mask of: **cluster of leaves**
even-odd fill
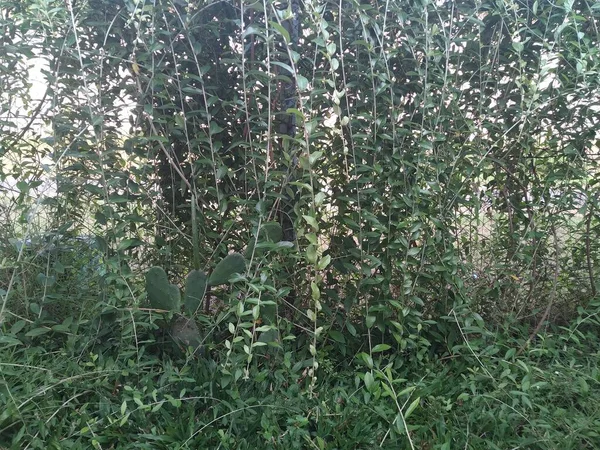
[[[464,284],[472,273],[481,277],[473,290],[496,303],[484,302],[478,312],[491,318],[510,312],[520,317],[546,305],[535,301],[574,281],[558,273],[565,260],[563,236],[583,221],[588,237],[595,223],[596,160],[598,121],[594,113],[598,89],[598,6],[584,1],[566,1],[558,8],[548,1],[506,6],[495,2],[393,3],[306,4],[298,13],[297,37],[288,32],[290,5],[220,2],[201,4],[93,0],[74,9],[33,2],[4,2],[5,23],[11,23],[10,46],[26,46],[42,65],[49,91],[35,112],[51,124],[50,137],[15,131],[7,121],[3,145],[25,161],[36,158],[27,147],[42,140],[48,144],[45,176],[56,174],[56,195],[44,200],[62,219],[71,218],[79,228],[92,213],[102,249],[119,271],[132,260],[178,269],[191,264],[190,242],[196,238],[202,262],[211,267],[232,249],[241,250],[263,220],[280,220],[285,231],[292,220],[297,256],[269,262],[275,288],[289,289],[287,318],[303,322],[319,315],[331,330],[353,333],[345,325],[360,316],[364,326],[393,334],[400,345],[423,321],[420,315],[445,316],[465,295]],[[589,294],[593,294],[596,253],[590,244],[578,251],[577,274],[588,273]],[[31,190],[42,177],[31,164],[4,171],[22,181],[21,191]],[[282,110],[282,91],[291,78],[297,88],[296,108]],[[295,116],[297,136],[278,132],[285,115]],[[7,95],[22,96],[19,84]],[[297,312],[310,307],[310,318]]]
[[[511,2],[461,0],[377,2],[346,0],[340,2],[116,1],[0,0],[3,53],[0,57],[0,182],[8,195],[0,200],[0,293],[1,387],[0,442],[14,447],[120,447],[134,440],[147,448],[357,448],[417,446],[493,448],[496,441],[511,446],[596,448],[598,412],[593,401],[599,377],[590,361],[598,341],[578,325],[595,323],[593,305],[600,254],[594,235],[598,228],[598,110],[600,86],[600,6],[587,0]],[[151,265],[165,268],[162,284],[177,293],[190,269],[212,274],[232,250],[246,259],[185,312],[200,326],[205,355],[169,347],[155,306],[165,298],[147,299],[142,276]],[[544,323],[573,324],[531,345]],[[35,99],[28,82],[35,71],[44,79],[45,92]],[[262,239],[264,225],[277,223],[283,239]]]

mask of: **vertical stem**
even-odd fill
[[[210,285],[208,285],[206,286],[205,297],[205,314],[208,316],[210,312],[210,292],[211,288]]]
[[[594,278],[593,267],[591,259],[591,246],[590,239],[591,223],[593,215],[594,209],[594,199],[590,202],[588,198],[588,215],[586,219],[586,234],[585,238],[586,250],[586,255],[587,265],[590,283],[591,288],[592,296],[595,297],[597,293]]]
[[[196,195],[194,191],[191,195],[191,208],[192,230],[193,256],[193,266],[195,270],[200,270],[199,242],[197,218],[197,212]]]

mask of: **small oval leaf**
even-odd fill
[[[372,353],[376,353],[386,351],[390,349],[391,347],[390,345],[386,344],[379,344],[372,348]]]

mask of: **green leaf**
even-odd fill
[[[51,329],[47,327],[39,327],[41,328],[36,328],[31,330],[24,335],[27,337],[34,337],[42,335],[47,333],[51,331]]]
[[[364,382],[367,389],[367,391],[372,392],[372,390],[374,386],[374,378],[372,373],[370,372],[366,372],[364,376]]]
[[[409,406],[406,411],[404,415],[405,419],[406,419],[409,417],[419,404],[420,402],[420,397],[417,397]]]
[[[335,330],[329,330],[328,334],[330,338],[339,343],[340,343],[344,344],[346,341],[344,336],[343,333],[340,332]]]
[[[390,349],[391,347],[390,345],[386,344],[379,344],[372,348],[372,353],[376,353],[386,351]]]
[[[297,85],[299,90],[301,91],[305,91],[308,87],[309,82],[307,78],[299,74],[297,74],[296,77]]]
[[[17,345],[21,345],[23,344],[19,339],[9,336],[4,335],[0,335],[0,345],[8,347]]]
[[[24,320],[19,320],[13,324],[10,330],[10,332],[12,335],[16,335],[22,331],[26,324],[26,321]]]
[[[53,268],[59,274],[64,274],[65,272],[65,266],[59,261],[55,261]]]
[[[331,256],[329,255],[325,255],[319,262],[317,267],[318,267],[319,270],[323,270],[328,267],[331,261]]]
[[[419,254],[421,250],[421,248],[417,247],[413,247],[408,249],[407,255],[413,257]]]
[[[512,44],[513,49],[517,52],[520,53],[523,51],[524,47],[523,43],[519,42],[517,42],[513,41]]]
[[[317,221],[315,217],[307,215],[304,215],[302,216],[309,225],[316,231],[320,230],[319,229]]]
[[[318,286],[313,280],[311,283],[311,296],[314,301],[316,301],[320,299],[320,291]]]
[[[346,328],[350,334],[351,336],[356,337],[357,333],[357,331],[353,324],[349,322],[345,322],[347,323],[345,324]]]
[[[312,151],[309,157],[309,164],[310,166],[314,166],[314,165],[318,160],[322,158],[323,154],[323,152],[321,151]],[[316,198],[315,201],[316,203]]]
[[[122,251],[137,247],[143,245],[143,242],[140,240],[135,238],[131,238],[129,239],[125,239],[120,242],[117,248],[118,251]]]
[[[41,286],[50,287],[54,285],[56,281],[56,277],[54,276],[47,276],[46,274],[42,273],[38,273],[37,277],[36,275],[36,280]]]
[[[281,25],[277,22],[273,21],[269,21],[269,23],[284,39],[287,45],[288,44],[290,43],[290,36],[287,30]]]
[[[366,322],[367,328],[371,328],[374,324],[376,320],[376,317],[371,315],[368,315],[366,318]]]
[[[308,262],[312,264],[315,264],[317,260],[318,255],[317,254],[317,246],[312,244],[307,247],[306,254]]]
[[[225,129],[221,127],[214,121],[211,121],[210,126],[210,134],[212,135],[217,134],[223,131]]]

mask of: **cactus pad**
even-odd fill
[[[245,273],[246,269],[246,266],[244,258],[240,253],[232,253],[227,256],[217,264],[210,277],[208,283],[211,286],[216,286],[228,283],[229,278],[235,273]]]
[[[202,342],[199,329],[194,320],[185,317],[181,315],[177,315],[173,322],[170,333],[175,342],[186,347],[191,347],[195,350],[199,348]]]
[[[167,276],[164,270],[160,267],[155,266],[149,269],[145,277],[147,295],[151,308],[170,311],[175,311],[179,310],[180,298],[179,290],[176,286],[169,284]]]
[[[204,297],[207,285],[207,276],[204,272],[196,270],[192,270],[188,275],[186,279],[186,284],[184,302],[186,314],[191,317],[199,310],[202,300]]]
[[[280,242],[283,238],[283,232],[282,228],[280,224],[276,222],[265,222],[261,227],[258,236],[258,242],[267,242],[276,243]],[[254,249],[256,241],[253,237],[250,241],[246,249],[245,254],[245,258],[251,258]],[[256,253],[260,253],[258,248]]]

